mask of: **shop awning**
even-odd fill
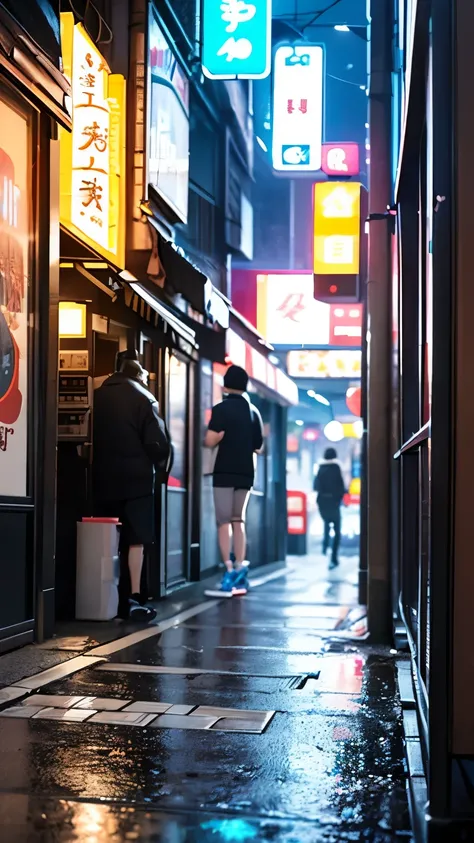
[[[225,330],[229,325],[229,313],[230,303],[213,285],[205,273],[193,264],[182,248],[178,247],[163,236],[153,218],[148,217],[152,239],[152,248],[148,265],[148,277],[155,280],[158,286],[163,287],[169,296],[180,295],[190,304],[193,309],[221,327]]]
[[[124,290],[125,304],[151,325],[162,328],[166,334],[169,330],[174,336],[179,338],[177,343],[187,353],[198,350],[201,357],[216,363],[224,363],[226,354],[225,332],[217,327],[217,323],[212,327],[202,324],[164,302],[160,296],[158,286],[151,280],[138,278],[126,270],[121,270],[107,262],[85,244],[69,232],[65,227],[61,226],[60,240],[61,266],[74,268],[112,298],[116,298],[120,290]],[[228,313],[229,303],[220,293],[219,298]]]
[[[71,118],[67,105],[71,97],[71,87],[69,82],[56,66],[48,55],[7,10],[4,5],[0,3],[0,65],[9,76],[13,77],[19,86],[43,106],[57,122],[69,130],[72,126]],[[27,18],[35,28],[35,35],[40,38],[44,33],[35,20],[35,3],[25,4],[17,0],[13,7],[21,19],[25,16],[23,6],[28,6]],[[37,18],[45,22],[46,16],[38,10]]]
[[[148,322],[158,327],[160,320],[164,323],[167,328],[173,332],[193,350],[199,348],[196,336],[196,332],[181,321],[178,315],[166,305],[155,297],[143,284],[136,280],[128,280],[124,277],[127,273],[122,273],[118,276],[126,283],[125,298],[126,304]]]

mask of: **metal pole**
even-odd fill
[[[367,359],[367,404],[368,426],[367,451],[367,545],[368,567],[368,620],[371,639],[375,642],[388,642],[391,636],[390,561],[391,439],[391,272],[390,217],[371,220],[369,235],[369,264],[367,298],[367,320],[368,336]],[[369,200],[369,217],[384,214],[392,203],[391,144],[392,4],[391,0],[371,0],[370,99],[369,103],[371,156],[371,170]]]
[[[291,180],[289,184],[290,197],[289,210],[289,269],[291,270],[295,269],[295,233],[296,235],[295,226],[296,222],[295,215],[296,208],[295,207],[295,180]]]

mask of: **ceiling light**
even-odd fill
[[[257,143],[258,143],[261,148],[264,152],[268,152],[268,149],[266,145],[262,139],[258,136],[256,136]]]
[[[326,406],[330,406],[330,401],[328,400],[323,396],[319,394],[315,394],[314,396],[315,400],[322,404]]]
[[[295,421],[295,424],[300,427],[304,425],[304,421],[299,419]]]
[[[344,24],[345,25],[335,25],[334,28],[336,31],[343,32],[350,32],[350,30],[348,26]]]

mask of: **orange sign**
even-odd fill
[[[314,185],[314,274],[319,275],[357,275],[359,271],[360,237],[360,182],[319,182]]]

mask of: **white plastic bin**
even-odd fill
[[[118,607],[119,555],[118,557],[119,525],[118,519],[94,518],[77,522],[77,557],[76,580],[76,618],[80,620],[90,620],[105,621],[116,618]]]

